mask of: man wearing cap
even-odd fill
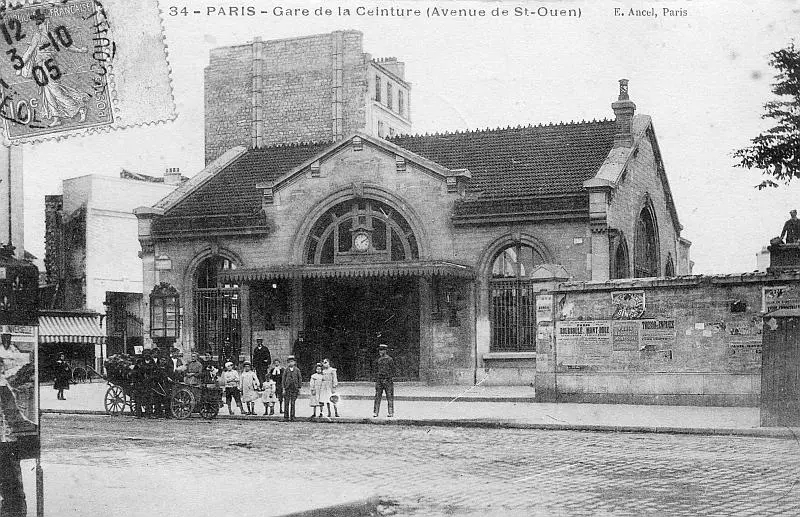
[[[394,401],[393,378],[395,374],[395,368],[394,361],[388,354],[388,346],[385,344],[380,344],[378,348],[380,354],[375,365],[375,387],[374,410],[373,417],[378,417],[382,396],[385,391],[388,409],[388,417],[393,417],[394,411]]]
[[[268,371],[272,361],[269,349],[263,343],[263,339],[258,338],[257,340],[257,345],[252,354],[252,364],[260,383],[264,383],[266,379]]]
[[[783,239],[786,244],[790,244],[800,242],[800,219],[797,218],[797,210],[790,210],[790,219],[785,222],[780,238]]]
[[[282,379],[282,384],[284,392],[284,421],[295,421],[295,404],[299,394],[302,383],[302,376],[300,370],[297,366],[295,356],[291,355],[287,357],[288,366],[283,370]]]

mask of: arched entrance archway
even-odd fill
[[[370,380],[378,343],[387,343],[395,362],[399,379],[419,380],[420,352],[420,290],[417,276],[390,274],[392,263],[415,261],[419,259],[418,240],[411,226],[398,210],[381,200],[361,197],[340,202],[318,217],[311,227],[303,254],[306,264],[361,265],[366,267],[346,276],[307,278],[302,280],[303,304],[303,331],[294,349],[303,371],[313,371],[314,363],[328,357],[338,369],[341,380]]]

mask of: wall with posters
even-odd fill
[[[537,359],[537,397],[543,399],[670,404],[717,405],[758,405],[760,391],[761,343],[764,313],[775,308],[800,306],[800,275],[755,273],[744,275],[615,280],[601,283],[562,283],[553,292],[553,322],[550,341],[539,344]]]

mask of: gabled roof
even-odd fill
[[[166,211],[165,215],[171,217],[188,217],[211,216],[226,214],[255,214],[261,209],[262,191],[256,188],[256,184],[273,181],[298,165],[329,147],[331,142],[294,144],[251,149],[240,154],[193,190],[187,193],[180,201],[169,207],[163,207]]]
[[[473,175],[468,188],[481,199],[490,198],[534,197],[584,193],[583,181],[593,178],[613,147],[615,127],[613,119],[588,122],[543,125],[414,136],[398,136],[388,140],[397,145],[451,169],[467,168]]]

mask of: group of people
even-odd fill
[[[247,360],[243,364],[243,372],[239,372],[230,361],[226,362],[224,369],[219,375],[220,383],[224,385],[225,400],[230,414],[234,414],[232,403],[235,403],[243,415],[256,415],[255,406],[260,399],[263,404],[265,416],[275,415],[275,407],[277,403],[279,413],[283,413],[285,421],[294,421],[296,417],[296,402],[303,384],[303,379],[295,357],[290,355],[287,359],[287,366],[283,367],[280,360],[276,358],[267,371],[252,368],[253,362]],[[328,358],[316,365],[315,372],[309,380],[310,394],[310,404],[313,409],[312,419],[317,418],[317,409],[321,418],[326,405],[328,417],[340,417],[336,404],[338,400],[335,391],[338,386],[338,377],[336,368],[332,367]]]
[[[171,417],[169,381],[181,381],[193,386],[213,384],[224,388],[224,398],[229,414],[234,415],[234,403],[241,415],[256,415],[256,404],[259,400],[264,406],[263,416],[274,416],[276,404],[285,421],[294,421],[296,417],[296,403],[304,383],[304,377],[293,354],[286,357],[286,366],[278,359],[272,360],[269,349],[258,339],[250,361],[243,361],[241,372],[229,357],[222,357],[224,364],[212,361],[209,355],[202,357],[196,352],[192,352],[190,362],[183,364],[181,351],[174,347],[170,354],[163,354],[157,349],[145,349],[132,368],[130,378],[133,389],[134,410],[137,417]],[[339,417],[339,396],[336,392],[339,383],[337,370],[328,358],[314,365],[314,373],[308,378],[309,404],[312,409],[311,420],[326,417]],[[380,354],[375,364],[375,395],[373,416],[377,418],[384,393],[387,400],[388,417],[394,417],[394,361],[388,354],[388,346],[382,343],[378,348]]]
[[[180,380],[185,369],[181,358],[182,352],[174,347],[169,354],[163,353],[157,348],[144,350],[141,357],[135,363],[131,371],[131,383],[133,390],[134,411],[137,417],[171,417],[169,379]]]

